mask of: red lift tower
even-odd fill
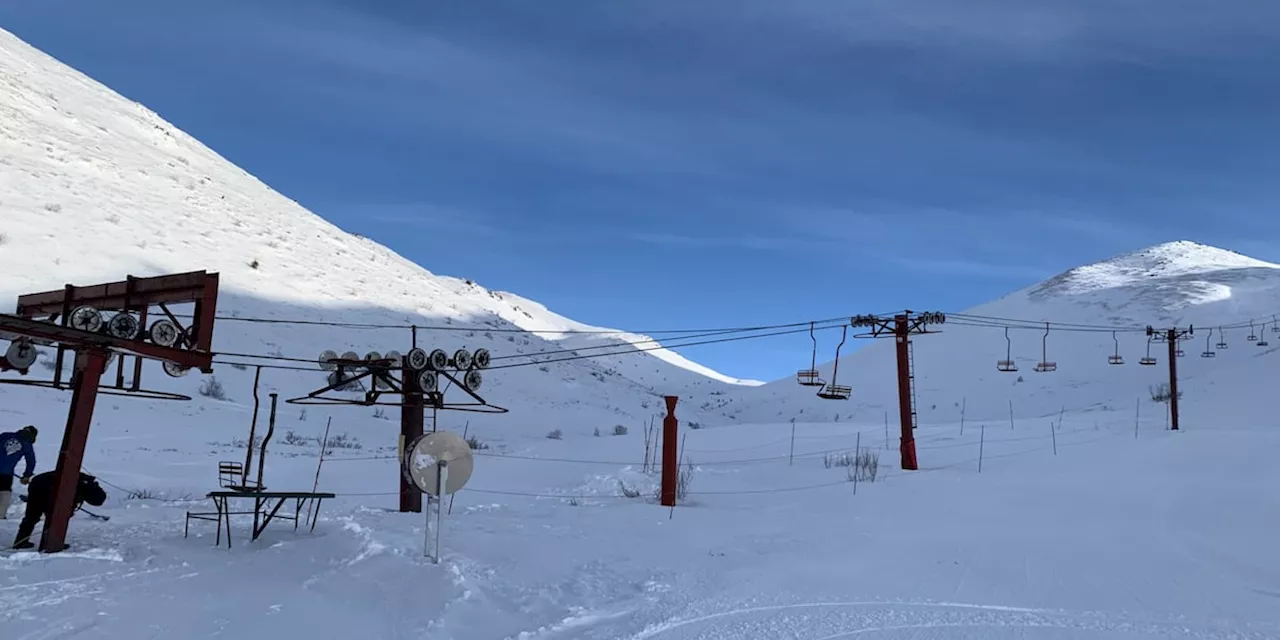
[[[869,327],[871,332],[854,336],[860,338],[894,337],[896,346],[898,388],[901,429],[900,455],[902,470],[918,470],[918,464],[914,436],[917,415],[915,401],[912,334],[937,333],[929,329],[929,325],[945,323],[945,315],[938,312],[915,313],[907,310],[888,319],[872,315],[855,316],[851,320],[852,327]]]
[[[193,368],[212,373],[212,339],[219,279],[217,273],[198,272],[143,278],[128,277],[125,281],[82,287],[67,285],[62,289],[19,296],[16,314],[0,314],[0,337],[11,341],[10,353],[22,354],[17,363],[9,356],[0,359],[0,371],[16,370],[25,376],[35,359],[34,345],[57,346],[58,354],[53,381],[7,380],[3,382],[72,390],[71,405],[57,462],[52,511],[44,525],[39,549],[43,552],[62,552],[98,392],[154,398],[186,399],[190,397],[145,391],[139,385],[143,357],[163,361],[168,374],[177,378]],[[100,385],[108,360],[120,353],[118,382],[114,387]],[[167,305],[195,303],[192,324],[184,327]],[[67,350],[76,353],[71,381],[61,381],[63,356]],[[132,382],[126,386],[123,381],[125,353],[136,356]],[[147,314],[155,306],[164,316],[147,327]]]

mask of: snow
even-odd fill
[[[191,394],[191,403],[100,397],[84,465],[107,486],[110,522],[74,517],[67,552],[0,554],[0,638],[284,637],[494,639],[1001,638],[1280,638],[1280,551],[1270,540],[1280,523],[1280,469],[1271,463],[1280,438],[1268,400],[1273,347],[1256,347],[1237,329],[1218,358],[1201,358],[1203,328],[1271,314],[1280,299],[1278,267],[1202,245],[1180,241],[1080,268],[966,312],[972,315],[1110,325],[1196,324],[1182,361],[1183,431],[1167,431],[1165,405],[1150,400],[1148,387],[1163,381],[1165,366],[1138,367],[1145,345],[1139,334],[1118,335],[1126,366],[1108,366],[1112,334],[1052,331],[1047,342],[1058,371],[1035,374],[1042,331],[1011,331],[1019,373],[994,370],[1005,351],[1003,330],[968,326],[953,314],[940,333],[916,337],[920,472],[899,471],[891,344],[874,344],[842,360],[839,382],[855,387],[850,402],[821,401],[789,379],[758,386],[728,379],[662,351],[492,371],[483,392],[513,412],[496,416],[443,415],[439,427],[478,437],[474,473],[445,518],[442,563],[423,558],[423,514],[397,514],[396,418],[353,407],[302,407],[281,403],[265,474],[271,488],[311,488],[326,422],[345,441],[327,452],[318,487],[339,497],[324,504],[314,533],[278,522],[252,543],[243,517],[233,524],[233,548],[215,547],[213,523],[195,521],[184,538],[184,512],[208,510],[218,461],[243,459],[253,371],[217,366],[227,400],[197,394],[202,375],[172,380],[148,364],[146,386]],[[222,312],[244,316],[492,328],[424,334],[433,346],[489,347],[496,355],[640,340],[644,336],[504,333],[499,329],[583,329],[534,302],[426,272],[372,242],[347,235],[282,197],[144,109],[0,31],[0,296],[104,278],[205,268],[223,273]],[[404,350],[408,332],[224,322],[215,335],[217,350],[314,357],[320,350]],[[658,475],[645,468],[644,423],[659,411],[661,394],[679,394],[683,460],[693,469],[688,495],[675,510],[657,505]],[[62,393],[0,384],[0,425],[40,424],[39,468],[52,468],[69,399]],[[287,398],[317,388],[321,373],[266,370],[263,389]],[[880,455],[877,479],[852,482],[843,461],[858,450]],[[808,335],[795,338],[796,368],[808,366]],[[14,535],[20,504],[0,524],[0,540]],[[820,339],[825,354],[835,346],[828,331]]]

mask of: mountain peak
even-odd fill
[[[1195,280],[1203,278],[1221,279],[1222,272],[1259,269],[1280,270],[1280,265],[1263,261],[1229,250],[1187,240],[1179,240],[1155,245],[1068,270],[1035,287],[1030,293],[1033,297],[1064,295],[1075,295],[1142,284],[1153,280]]]
[[[1179,240],[1160,244],[1112,258],[1096,264],[1123,263],[1138,266],[1144,262],[1150,271],[1202,272],[1229,269],[1252,268],[1280,268],[1280,265],[1255,259],[1237,252],[1187,240]]]

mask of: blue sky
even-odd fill
[[[437,273],[461,276],[530,297],[585,323],[641,329],[751,325],[901,308],[959,310],[1029,285],[1064,269],[1158,242],[1189,238],[1280,262],[1280,217],[1271,213],[1280,191],[1279,4],[1244,0],[1002,0],[608,0],[477,0],[223,0],[199,3],[147,0],[43,0],[0,4],[0,25],[157,112],[282,192],[347,230],[376,239]],[[808,362],[803,338],[693,348],[685,354],[732,375],[772,379]]]

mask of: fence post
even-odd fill
[[[795,430],[796,430],[795,423],[795,418],[791,418],[791,438],[790,443],[789,462],[789,466],[793,465],[794,452]]]
[[[980,455],[979,459],[978,472],[981,474],[984,454],[985,428],[985,424],[982,424],[980,431]]]

